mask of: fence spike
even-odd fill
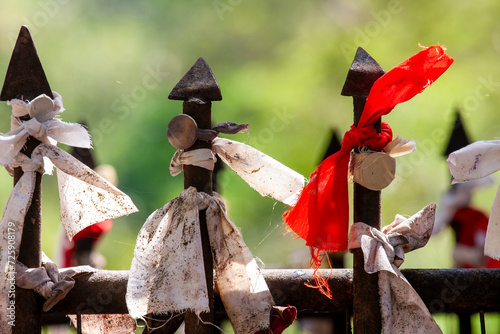
[[[179,100],[188,101],[192,99],[197,99],[205,102],[212,101],[218,101],[222,100],[221,92],[217,82],[210,68],[203,57],[200,57],[184,76],[176,85],[170,93],[168,98],[174,100]]]
[[[10,61],[2,90],[0,94],[0,100],[5,101],[13,99],[31,100],[41,94],[45,94],[53,99],[52,91],[48,82],[40,61],[33,41],[31,35],[27,26],[22,26],[19,33]]]
[[[52,92],[41,64],[28,28],[22,25],[12,54],[0,96],[0,100],[4,101],[16,98],[29,101],[42,94],[53,98]],[[17,259],[30,268],[40,267],[41,263],[41,187],[42,175],[37,171],[34,192],[31,204],[26,214],[19,254]],[[42,309],[41,300],[34,291],[16,288],[16,316],[18,320],[12,330],[13,333],[41,333],[41,317]],[[38,139],[29,136],[21,152],[27,156],[31,156],[32,151],[41,143]],[[14,171],[14,184],[16,184],[23,175],[23,170],[18,166]]]
[[[353,321],[354,333],[381,333],[381,320],[378,289],[378,274],[367,274],[364,269],[364,261],[361,249],[354,249],[353,254],[353,287],[354,291],[353,310]],[[375,81],[385,73],[381,66],[363,49],[359,47],[349,71],[341,94],[345,96],[352,96],[354,109],[354,125],[356,126],[361,116],[369,92]],[[354,222],[363,222],[380,230],[381,198],[381,192],[370,190],[354,182],[353,201],[353,214]],[[374,126],[380,132],[380,119]]]
[[[204,59],[201,56],[173,89],[169,96],[169,99],[178,100],[183,100],[183,113],[193,118],[199,129],[211,129],[211,101],[217,101],[222,100],[220,89],[210,68]],[[210,324],[214,322],[214,292],[213,261],[206,223],[206,209],[199,212],[202,243],[205,272],[208,291],[210,313],[202,313],[199,318],[194,312],[187,312],[185,317],[186,329],[186,334],[199,333],[215,333],[215,328]],[[204,192],[210,195],[212,194],[212,171],[196,166],[185,165],[183,169],[184,171],[184,189],[192,186],[196,188],[198,192]],[[205,148],[211,149],[211,142],[207,141],[198,140],[186,151]]]
[[[341,95],[346,96],[367,96],[371,88],[376,80],[386,72],[383,69],[362,47],[358,47],[355,57],[348,72],[348,74],[342,90]]]

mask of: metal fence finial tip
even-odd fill
[[[444,152],[442,153],[446,160],[451,153],[464,147],[471,143],[468,136],[463,123],[459,110],[457,109],[455,112],[455,120],[449,139],[448,143]]]
[[[45,94],[53,99],[52,91],[48,82],[40,61],[34,44],[27,26],[22,26],[19,33],[9,64],[0,97],[1,102],[16,98],[26,100],[31,100],[40,95]]]
[[[341,95],[346,96],[367,96],[375,81],[385,73],[383,69],[362,47],[358,47],[355,57],[352,63],[342,90]]]
[[[218,101],[222,100],[221,92],[218,84],[210,68],[202,56],[201,56],[184,76],[176,85],[170,93],[168,98],[174,100],[198,100],[202,102],[214,101]]]

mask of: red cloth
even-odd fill
[[[477,234],[483,234],[479,239],[484,239],[486,235],[488,224],[488,216],[479,210],[469,207],[464,207],[457,210],[454,215],[450,224],[455,232],[456,239],[456,243],[471,247],[479,247],[483,248],[484,244],[477,245]],[[485,268],[500,268],[500,261],[485,257]],[[475,267],[467,263],[463,268],[473,268]]]
[[[293,323],[296,318],[297,314],[297,309],[294,307],[289,305],[285,307],[279,306],[275,306],[271,309],[270,318],[270,325],[268,329],[256,332],[255,334],[280,334]]]
[[[318,269],[325,251],[344,251],[347,247],[347,240],[349,219],[348,196],[348,166],[351,149],[362,146],[367,146],[375,150],[382,150],[392,139],[392,131],[386,123],[382,123],[382,133],[377,133],[373,126],[381,116],[388,114],[397,104],[407,101],[433,83],[452,64],[453,59],[445,54],[445,49],[437,45],[423,49],[379,78],[374,84],[369,94],[361,117],[357,127],[352,125],[350,130],[344,135],[341,150],[323,161],[311,175],[309,182],[304,188],[296,205],[283,215],[288,228],[306,241],[306,245],[311,246],[312,262],[313,267]]]
[[[75,264],[73,260],[75,249],[76,242],[80,240],[89,238],[92,239],[92,244],[94,244],[99,240],[103,233],[110,231],[113,225],[112,220],[105,220],[105,221],[94,224],[84,229],[75,235],[71,241],[65,236],[63,243],[63,268],[74,266]]]

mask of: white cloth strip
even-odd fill
[[[215,165],[216,159],[211,149],[197,149],[192,151],[177,150],[172,158],[170,165],[170,174],[175,177],[183,171],[183,165],[192,165],[204,168],[208,170],[213,170]]]
[[[306,181],[305,177],[267,155],[252,147],[242,143],[223,138],[217,138],[213,140],[212,148],[217,155],[232,169],[255,190],[263,196],[270,196],[279,201],[288,205],[294,205],[298,198],[298,195],[302,189]]]
[[[383,332],[388,334],[413,333],[442,333],[440,329],[416,291],[411,286],[399,269],[404,260],[404,253],[425,246],[432,233],[436,204],[430,204],[413,216],[407,219],[402,216],[397,215],[393,223],[385,227],[380,231],[366,224],[359,222],[352,225],[349,238],[349,250],[361,248],[364,256],[364,268],[367,273],[379,273],[378,281]]]
[[[251,334],[269,327],[269,315],[274,302],[263,277],[250,251],[246,246],[238,229],[227,217],[222,199],[217,195],[212,196],[202,193],[198,193],[193,186],[182,192],[178,197],[153,213],[145,223],[138,236],[128,282],[126,299],[129,312],[133,317],[138,318],[150,313],[159,314],[175,313],[191,310],[198,314],[209,311],[199,224],[199,210],[206,209],[206,218],[212,252],[214,256],[214,267],[218,290],[236,334]]]
[[[478,141],[450,154],[447,161],[448,166],[453,178],[453,183],[457,183],[475,179],[482,178],[500,170],[500,141],[496,140],[492,141]],[[499,261],[500,257],[500,187],[495,197],[490,214],[485,243],[484,254]]]
[[[55,100],[43,94],[30,102],[18,100],[9,101],[15,115],[30,115],[31,119],[25,122],[13,115],[11,124],[12,128],[9,133],[0,135],[0,163],[10,172],[16,167],[20,167],[25,172],[14,187],[7,202],[0,224],[2,231],[2,238],[0,247],[6,251],[0,252],[0,274],[5,279],[0,279],[0,333],[10,332],[8,313],[10,284],[8,279],[15,270],[16,262],[19,251],[26,212],[30,206],[35,186],[36,172],[42,172],[48,168],[43,159],[50,158],[64,173],[63,180],[59,180],[61,204],[61,220],[70,239],[78,232],[86,227],[104,220],[118,217],[138,211],[130,198],[69,154],[50,144],[58,141],[72,146],[91,147],[90,136],[82,125],[66,123],[53,117],[64,110],[61,96],[54,91]],[[29,135],[43,142],[33,150],[30,158],[19,152],[25,144]]]

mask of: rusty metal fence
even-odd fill
[[[309,288],[305,284],[313,280],[313,271],[301,269],[275,270],[263,270],[263,274],[276,303],[280,305],[294,305],[298,311],[298,316],[327,316],[336,315],[345,320],[344,327],[347,333],[381,333],[381,321],[376,274],[370,275],[364,272],[363,255],[354,251],[354,269],[322,270],[334,299],[328,299],[316,289]],[[129,272],[100,270],[87,276],[77,278],[75,286],[66,297],[48,312],[42,312],[43,298],[30,290],[16,289],[16,325],[13,329],[13,333],[41,333],[41,325],[57,322],[69,314],[80,316],[87,314],[128,314],[125,297]],[[447,313],[468,314],[500,311],[500,269],[409,269],[401,271],[420,296],[432,314]],[[183,111],[195,119],[201,128],[211,129],[210,110],[211,101],[220,100],[220,90],[205,78],[194,75],[191,82],[184,82],[182,91],[172,91],[170,99],[184,100]],[[38,172],[35,196],[24,226],[19,260],[29,267],[39,267],[41,263],[41,221],[40,210],[41,176]],[[376,228],[380,228],[380,192],[368,190],[355,183],[354,196],[354,209],[355,221],[363,221]],[[353,95],[355,120],[359,120],[370,86],[384,72],[363,68],[363,59],[356,58],[354,62],[361,62],[361,69],[352,67],[350,71],[358,71],[355,82],[346,82],[346,88],[342,95]],[[35,74],[40,80],[12,86],[2,92],[1,100],[7,100],[21,96],[29,100],[43,93],[52,95],[43,71]],[[185,317],[187,333],[205,333],[214,332],[213,327],[200,324],[197,318],[188,314],[177,317],[166,326],[161,327],[154,333],[173,333]],[[187,167],[185,171],[185,187],[194,186],[200,191],[211,193],[211,172],[197,167]],[[212,289],[208,292],[214,298],[210,313],[205,316],[204,321],[216,322],[227,317],[216,291]],[[28,29],[23,26],[14,53],[23,53],[23,49],[33,47]],[[27,52],[21,60],[23,68],[40,68],[37,56]],[[208,272],[212,273],[210,247],[205,235],[204,243],[205,265]],[[22,153],[29,156],[39,142],[31,137]],[[6,83],[23,76],[23,73],[7,74]],[[206,147],[208,143],[197,141],[191,148]],[[156,323],[166,323],[171,317],[162,315]],[[23,173],[19,168],[14,177],[15,183]],[[213,278],[210,274],[207,278],[208,286],[213,287]],[[354,320],[351,329],[351,316]]]

